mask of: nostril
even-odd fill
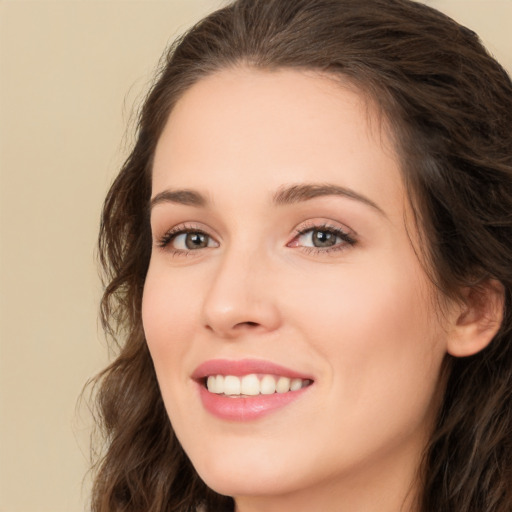
[[[245,321],[247,322],[242,322],[238,323],[233,327],[236,328],[245,328],[243,327],[250,328],[254,328],[260,326],[261,324],[257,322],[249,321]]]

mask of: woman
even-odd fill
[[[94,482],[93,511],[195,511],[412,511],[503,512],[512,510],[512,349],[510,312],[512,283],[512,83],[503,69],[486,53],[475,34],[429,7],[406,0],[240,0],[206,18],[174,45],[142,109],[136,145],[105,200],[99,249],[107,284],[102,306],[103,322],[120,343],[119,356],[102,375],[97,401],[108,445]]]

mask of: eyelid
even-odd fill
[[[317,218],[319,219],[309,219],[299,224],[295,229],[295,235],[302,234],[310,230],[315,229],[319,230],[323,229],[327,230],[340,231],[345,234],[354,238],[358,238],[357,234],[354,230],[343,224],[338,221],[327,219]]]

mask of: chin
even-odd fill
[[[203,463],[195,465],[196,470],[206,485],[219,494],[229,496],[250,496],[277,495],[289,492],[296,488],[300,488],[302,483],[298,482],[297,474],[290,476],[290,470],[282,468],[263,456],[257,461],[251,461],[244,457],[237,465],[225,459],[212,464]]]
[[[238,476],[232,475],[225,475],[221,476],[217,474],[212,476],[208,475],[206,479],[201,476],[208,487],[219,494],[233,497],[250,496],[275,496],[285,494],[294,490],[295,486],[288,486],[274,477],[270,477],[253,476],[247,479],[242,479]]]

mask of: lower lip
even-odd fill
[[[242,422],[255,420],[280,409],[297,400],[303,396],[311,386],[305,387],[297,391],[293,391],[285,393],[275,393],[268,395],[259,395],[247,397],[230,397],[209,392],[202,384],[199,384],[200,397],[203,405],[208,412],[221,419],[225,420]]]

